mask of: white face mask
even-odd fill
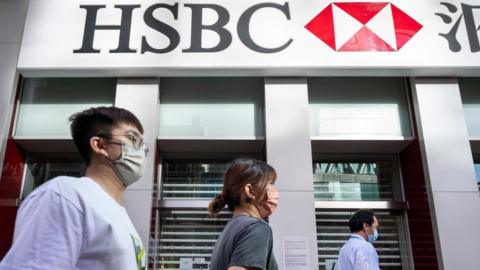
[[[144,143],[138,150],[130,143],[122,143],[122,152],[121,157],[117,160],[109,160],[112,168],[125,186],[129,186],[143,176],[146,166],[146,157],[147,149]]]

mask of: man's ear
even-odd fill
[[[255,196],[253,194],[253,188],[251,184],[246,184],[244,187],[244,191],[246,198],[251,199],[249,200],[254,200],[255,198]]]
[[[102,138],[95,136],[93,137],[91,137],[89,143],[90,143],[90,147],[92,151],[92,153],[103,155],[108,157],[108,153],[105,148],[105,144]]]

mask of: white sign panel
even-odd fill
[[[182,270],[192,270],[193,268],[193,258],[180,258],[179,261],[179,269]]]
[[[328,270],[338,270],[338,264],[337,260],[331,259],[326,259],[325,262],[325,269]]]
[[[288,237],[283,238],[283,242],[284,270],[310,270],[309,263],[310,258],[309,257],[309,246],[308,248],[309,243],[308,238]]]
[[[103,74],[122,75],[162,75],[177,76],[202,74],[299,75],[480,75],[480,5],[477,0],[427,0],[417,1],[395,0],[386,1],[370,0],[267,0],[208,0],[204,1],[184,0],[179,1],[141,0],[38,0],[30,2],[18,66],[23,73],[30,76]]]

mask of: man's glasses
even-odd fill
[[[103,138],[111,140],[113,136],[121,136],[127,138],[132,144],[132,145],[136,151],[137,150],[144,149],[147,154],[149,150],[147,144],[143,142],[143,138],[140,137],[132,134],[99,134],[96,136]]]

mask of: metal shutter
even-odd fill
[[[227,211],[220,212],[218,216],[214,217],[210,216],[205,208],[200,209],[188,208],[163,209],[159,210],[159,221],[157,234],[153,243],[154,261],[154,269],[178,269],[181,258],[193,261],[193,269],[208,269],[208,264],[210,261],[210,257],[217,239],[228,221],[231,217],[231,213]]]
[[[326,260],[337,260],[340,249],[350,236],[350,231],[348,225],[348,220],[354,212],[353,210],[346,210],[342,209],[336,210],[316,209],[317,244],[318,248],[319,268],[321,270],[326,269]],[[403,269],[402,264],[401,245],[399,232],[401,229],[401,215],[393,211],[385,210],[377,210],[375,213],[380,223],[379,230],[380,237],[375,244],[379,257],[381,270],[398,270]]]
[[[210,200],[221,192],[224,172],[228,162],[218,162],[212,161],[167,159],[162,162],[161,203],[170,202],[173,206],[168,206],[158,209],[157,215],[156,234],[152,246],[154,269],[179,269],[181,262],[193,263],[193,269],[207,269],[215,243],[232,214],[227,211],[223,211],[214,217],[209,215],[206,206]]]

